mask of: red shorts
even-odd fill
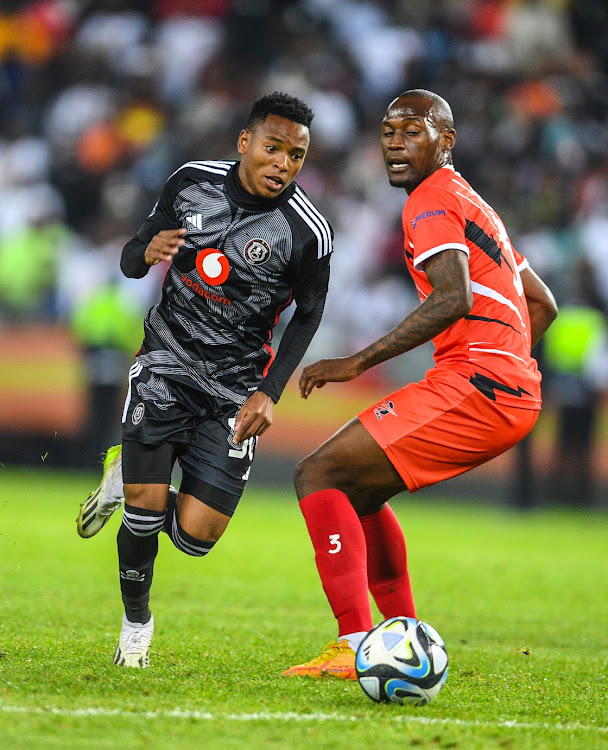
[[[410,492],[463,473],[490,460],[516,444],[528,434],[536,422],[538,411],[500,405],[491,400],[471,384],[467,377],[447,369],[432,369],[422,381],[410,384],[388,396],[359,414],[359,420],[384,451],[401,476]]]

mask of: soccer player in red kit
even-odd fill
[[[296,467],[295,488],[314,548],[318,572],[338,625],[338,639],[325,646],[320,656],[286,670],[283,675],[333,676],[355,680],[355,651],[373,625],[368,590],[385,618],[416,615],[408,571],[404,534],[387,500],[405,490],[413,491],[467,471],[499,455],[525,437],[534,425],[541,406],[540,373],[530,351],[558,313],[551,291],[512,247],[500,217],[452,167],[451,152],[456,139],[450,107],[444,99],[429,91],[411,89],[390,103],[382,123],[382,150],[391,185],[405,189],[409,197],[403,211],[405,261],[418,290],[421,304],[390,332],[352,356],[323,360],[304,368],[299,384],[303,399],[327,383],[353,380],[371,367],[433,339],[435,365],[421,382],[407,385],[362,412]]]

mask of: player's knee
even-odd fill
[[[301,460],[297,465],[294,474],[294,483],[298,496],[301,497],[302,493],[306,494],[304,490],[313,469],[314,463],[315,462],[312,455]]]
[[[153,511],[163,511],[166,505],[167,493],[167,488],[163,485],[141,484],[124,484],[126,504]]]
[[[338,466],[330,452],[319,449],[299,462],[296,468],[294,476],[294,483],[299,499],[312,492],[329,488],[339,487],[341,483],[338,473]]]

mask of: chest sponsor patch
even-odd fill
[[[205,289],[203,285],[198,282],[193,282],[186,274],[182,273],[181,276],[182,283],[186,285],[190,289],[201,297],[223,305],[230,306],[233,302],[224,296],[216,294]]]
[[[221,284],[227,279],[230,272],[230,265],[226,256],[220,251],[214,248],[205,248],[199,252],[196,258],[196,268],[199,274],[204,281],[211,286],[216,286]]]

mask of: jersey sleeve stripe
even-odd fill
[[[189,167],[220,175],[225,176],[231,167],[235,162],[198,161],[191,161],[184,164],[172,173],[171,177],[181,170]]]
[[[325,255],[331,252],[332,248],[332,244],[331,229],[329,224],[323,215],[318,211],[314,205],[300,189],[296,186],[296,190],[292,198],[301,205],[303,209],[309,211],[311,220],[317,224],[321,231],[324,241],[324,245],[323,250],[319,256]]]
[[[319,239],[319,244],[318,259],[330,253],[332,249],[331,231],[329,223],[316,208],[300,188],[296,186],[294,194],[288,201],[298,212],[302,218],[306,221]],[[318,231],[314,231],[316,226]]]
[[[318,258],[322,257],[323,253],[324,241],[318,229],[310,222],[309,218],[292,198],[288,202],[301,217],[306,221],[317,238],[318,244],[318,252],[317,256]]]
[[[417,267],[433,255],[448,249],[456,249],[463,252],[469,257],[469,249],[466,244],[456,243],[446,243],[435,247],[420,254],[414,261],[414,266]]]
[[[226,175],[230,168],[229,166],[225,166],[216,162],[190,162],[185,165],[191,167],[212,173],[220,175]]]
[[[227,166],[228,169],[237,162],[234,160],[192,160],[188,163],[193,164],[212,165],[216,165]]]

